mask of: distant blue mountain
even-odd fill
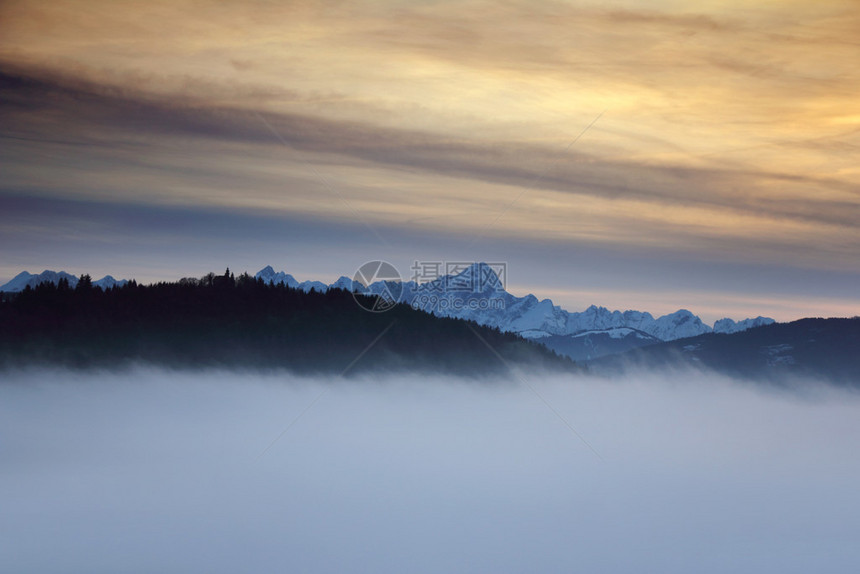
[[[57,272],[50,270],[46,270],[39,274],[32,274],[26,271],[21,272],[8,282],[0,287],[0,292],[19,292],[24,290],[28,286],[33,288],[42,283],[51,283],[56,284],[62,279],[66,279],[71,287],[76,287],[79,278],[64,271]],[[115,286],[121,287],[127,283],[126,279],[118,280],[107,274],[106,276],[98,280],[92,282],[93,285],[102,289],[108,289]]]

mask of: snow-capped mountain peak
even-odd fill
[[[329,286],[329,288],[333,288],[346,290],[351,292],[357,290],[353,280],[345,276],[341,276],[341,277]],[[362,287],[359,283],[359,287]]]
[[[535,339],[551,336],[564,336],[596,331],[603,331],[632,336],[627,329],[664,341],[700,335],[715,330],[685,308],[655,319],[651,313],[634,310],[619,311],[593,305],[580,312],[569,312],[556,305],[549,299],[539,299],[535,295],[515,296],[505,290],[503,281],[489,263],[477,262],[455,272],[423,283],[412,281],[401,282],[401,303],[441,316],[466,319]],[[300,283],[284,272],[276,272],[270,265],[256,274],[267,282],[283,283],[307,291],[312,288],[323,291],[331,287],[377,294],[391,290],[381,280],[366,287],[343,276],[330,285],[308,281]],[[734,332],[770,323],[772,319],[760,317],[739,322],[722,320],[716,324],[717,332]]]
[[[672,313],[661,317],[654,321],[654,326],[649,329],[645,329],[646,332],[664,341],[695,336],[713,331],[711,327],[703,323],[700,318],[684,308]]]
[[[715,322],[713,330],[716,333],[724,333],[729,334],[747,330],[751,328],[757,327],[774,323],[773,319],[760,316],[754,318],[750,318],[737,322],[729,318],[721,319]]]
[[[92,282],[93,285],[98,287],[104,290],[109,289],[115,287],[121,287],[127,283],[128,281],[124,279],[120,280],[115,279],[112,275],[106,275],[106,276],[98,280]]]
[[[265,279],[269,277],[273,277],[277,274],[274,269],[270,264],[261,270],[256,274],[256,277]]]
[[[411,282],[415,288],[426,293],[458,293],[473,295],[487,295],[504,292],[504,282],[490,265],[483,263],[474,263],[455,273],[444,275],[422,283]]]
[[[491,266],[486,263],[481,262],[472,264],[461,272],[453,276],[449,282],[457,286],[468,287],[477,292],[499,292],[504,290],[504,285],[502,280]]]
[[[292,276],[282,271],[276,273],[272,266],[267,266],[255,274],[255,278],[261,279],[268,284],[284,284],[291,288],[296,288],[299,286],[299,282]]]

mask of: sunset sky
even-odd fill
[[[473,2],[395,1],[351,2],[3,1],[0,9],[0,284],[19,272],[49,269],[156,281],[231,269],[253,273],[268,264],[304,279],[332,281],[372,259],[389,260],[408,278],[412,261],[507,261],[509,292],[547,297],[571,311],[593,304],[662,314],[686,307],[706,320],[765,315],[784,321],[806,316],[860,315],[860,4],[856,1]]]

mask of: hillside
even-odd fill
[[[176,367],[284,368],[301,372],[354,373],[375,370],[418,370],[486,376],[502,373],[507,368],[486,345],[490,345],[511,364],[573,369],[575,364],[513,334],[457,320],[435,317],[400,304],[384,314],[364,311],[349,292],[337,289],[305,292],[282,285],[270,285],[249,276],[210,276],[142,287],[133,282],[104,291],[85,284],[72,289],[66,282],[46,283],[15,295],[5,295],[0,307],[0,363],[2,367],[53,365],[85,368],[120,366],[140,362]]]
[[[787,323],[771,324],[732,334],[709,334],[637,348],[621,354],[596,360],[589,365],[597,372],[613,372],[628,368],[686,366],[704,367],[732,376],[769,380],[776,382],[790,381],[793,377],[809,377],[852,386],[860,386],[860,318],[809,318]]]

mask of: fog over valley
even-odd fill
[[[860,0],[750,2],[465,0],[352,2],[243,0],[0,0],[0,574],[850,574],[860,572],[860,70]]]
[[[694,371],[628,374],[609,379],[535,372],[492,381],[427,375],[363,375],[350,380],[252,372],[139,368],[120,371],[13,370],[5,372],[0,392],[0,566],[2,572],[633,572],[849,572],[860,566],[855,534],[860,526],[860,499],[855,495],[860,473],[860,402],[857,393],[802,380],[798,390],[778,389]]]

